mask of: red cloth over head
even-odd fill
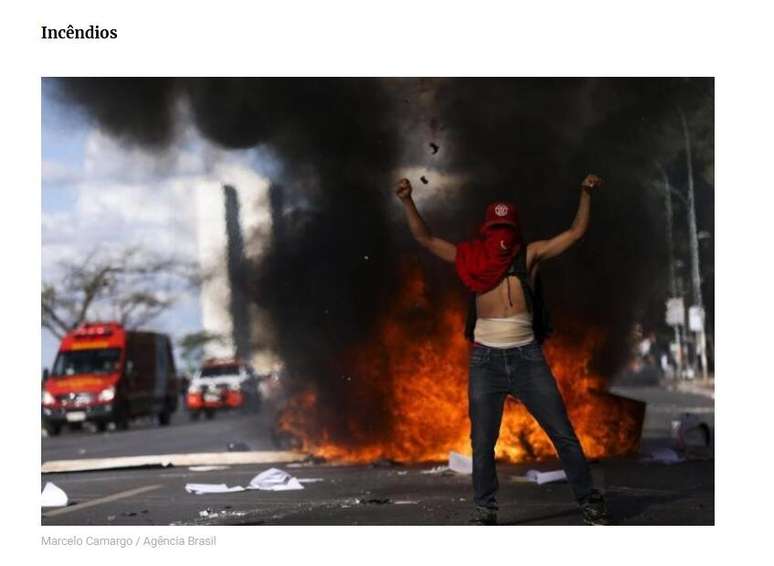
[[[488,205],[485,221],[480,230],[481,237],[458,244],[456,256],[456,270],[463,283],[476,294],[484,293],[496,287],[503,278],[523,243],[515,207],[511,203],[498,202]]]

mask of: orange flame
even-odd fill
[[[375,431],[360,413],[357,417],[328,414],[316,391],[308,390],[292,398],[279,417],[279,428],[300,441],[301,449],[329,460],[364,462],[385,459],[403,462],[446,461],[450,450],[470,454],[467,390],[469,345],[463,335],[463,309],[452,301],[444,301],[439,315],[433,316],[422,276],[418,272],[406,279],[408,283],[375,338],[354,348],[351,361],[353,380],[377,386],[387,411],[387,424]],[[558,337],[547,340],[545,354],[566,404],[568,413],[587,457],[592,458],[627,454],[637,450],[644,411],[640,403],[605,393],[603,378],[590,372],[589,362],[602,334],[589,331],[579,344]],[[510,398],[506,404],[496,455],[500,459],[516,462],[556,456],[551,442],[523,405]],[[341,441],[339,422],[335,441],[329,425],[331,418],[345,421],[346,441]]]

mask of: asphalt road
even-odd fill
[[[128,431],[109,431],[98,433],[88,427],[74,431],[64,429],[59,436],[42,438],[42,461],[66,459],[94,458],[200,452],[217,452],[226,451],[229,443],[245,443],[250,450],[275,450],[269,433],[271,421],[270,410],[249,413],[236,412],[230,413],[218,413],[213,420],[200,420],[192,422],[184,411],[179,411],[172,416],[171,425],[161,428],[151,419],[141,419],[133,421]]]
[[[238,466],[211,472],[193,472],[187,469],[156,469],[68,474],[50,478],[69,494],[71,506],[45,511],[42,520],[43,525],[314,525],[320,524],[357,525],[457,525],[466,523],[471,507],[471,476],[452,474],[425,474],[430,467],[397,467],[385,469],[366,466],[307,466],[295,468],[279,464],[281,468],[302,480],[313,479],[303,490],[282,492],[250,491],[226,494],[193,495],[185,491],[185,483],[225,483],[229,485],[245,485],[262,469],[252,466]],[[640,462],[636,459],[620,459],[593,464],[596,481],[604,489],[615,525],[711,525],[714,521],[714,461],[693,461],[670,465]],[[508,525],[581,525],[582,521],[568,485],[564,483],[538,485],[515,480],[530,468],[555,469],[556,462],[545,462],[538,465],[500,465],[500,523]]]
[[[70,499],[69,507],[42,509],[43,525],[58,525],[343,524],[445,525],[466,523],[471,505],[471,480],[468,475],[423,473],[434,465],[396,466],[357,466],[278,464],[233,466],[215,471],[194,471],[186,467],[154,468],[41,475],[41,488],[48,480],[65,490]],[[682,525],[714,523],[714,461],[710,452],[697,459],[669,465],[634,457],[593,463],[596,481],[604,490],[616,524]],[[242,443],[253,450],[272,450],[269,413],[250,414],[219,415],[214,421],[189,422],[183,413],[174,416],[172,426],[161,428],[149,422],[135,423],[127,432],[64,431],[60,437],[43,438],[43,460],[192,452],[225,452],[229,443]],[[558,461],[548,461],[537,464],[499,464],[501,524],[568,525],[582,524],[567,483],[537,485],[515,480],[529,469],[557,469]],[[682,412],[693,410],[710,422],[715,402],[708,396],[664,391],[657,388],[618,388],[614,392],[649,401],[642,451],[669,444],[669,422]],[[303,480],[319,480],[304,484],[304,490],[281,492],[249,491],[227,494],[196,495],[185,492],[185,483],[222,483],[245,486],[252,477],[273,465]]]

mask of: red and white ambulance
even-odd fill
[[[238,359],[230,358],[214,358],[206,360],[194,375],[189,386],[186,397],[186,407],[192,419],[196,419],[203,413],[209,420],[215,416],[216,411],[244,408],[248,409],[255,408],[260,402],[260,395],[258,387],[258,378],[252,366]]]
[[[42,422],[49,434],[57,435],[64,425],[78,426],[87,421],[94,422],[99,430],[104,430],[111,421],[120,429],[127,429],[131,418],[150,415],[156,416],[161,425],[169,424],[171,415],[177,408],[178,388],[171,342],[167,335],[149,332],[127,330],[115,322],[85,324],[70,332],[63,338],[55,361],[43,384],[42,399]]]

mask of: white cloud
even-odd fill
[[[76,167],[63,167],[56,163],[43,164],[47,180],[66,179],[72,183],[73,202],[42,213],[43,279],[55,278],[57,262],[81,257],[99,246],[108,249],[139,245],[164,255],[172,254],[191,261],[214,260],[219,252],[225,255],[225,234],[222,183],[229,183],[237,187],[240,197],[242,224],[248,242],[250,231],[260,226],[265,230],[271,226],[266,195],[269,182],[255,170],[256,151],[227,151],[213,147],[191,132],[181,145],[162,153],[151,153],[142,149],[123,146],[96,130],[87,135],[82,173]],[[186,293],[172,310],[159,319],[154,326],[177,335],[200,329],[202,316],[199,296]],[[210,303],[205,312],[218,307]],[[212,226],[207,226],[208,218],[212,220]]]
[[[42,161],[42,182],[45,184],[59,185],[57,184],[67,184],[79,181],[83,179],[83,171],[79,168],[67,162],[59,161],[48,159]]]

